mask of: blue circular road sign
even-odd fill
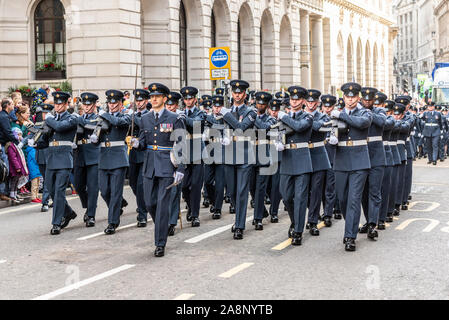
[[[229,58],[229,57],[225,50],[219,49],[218,49],[214,51],[211,56],[211,63],[217,68],[222,68],[227,65]]]

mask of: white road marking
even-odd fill
[[[229,231],[230,229],[234,224],[231,224],[224,226],[210,231],[190,239],[184,241],[187,243],[191,243],[192,244],[197,243],[203,240],[211,237],[226,231]],[[253,216],[246,218],[246,222],[252,221],[253,220]]]
[[[412,211],[423,212],[430,212],[434,210],[439,207],[440,207],[440,203],[436,202],[424,201],[414,201],[409,204],[409,208],[408,209]],[[418,204],[425,204],[429,205],[426,209],[420,210],[412,209]]]
[[[195,297],[195,294],[191,294],[185,293],[187,294],[182,294],[179,296],[173,299],[174,300],[188,300],[192,298],[194,295]]]
[[[244,263],[226,272],[219,275],[219,277],[224,278],[229,278],[242,271],[248,268],[253,265],[255,264],[253,263]]]
[[[90,235],[76,239],[80,241],[91,239],[99,236],[106,235],[104,232],[101,232]],[[137,225],[137,221],[136,223],[134,223],[117,228],[116,231],[118,231],[129,228],[138,226]]]
[[[441,222],[439,221],[434,219],[422,218],[416,218],[414,219],[410,219],[406,220],[397,227],[396,226],[396,230],[403,230],[408,227],[409,224],[416,221],[425,221],[429,222],[429,225],[421,231],[424,232],[430,232]]]
[[[8,261],[6,260],[0,260],[0,264],[6,263]]]
[[[120,267],[111,270],[90,278],[86,279],[65,287],[44,295],[37,297],[31,300],[48,300],[76,289],[78,289],[84,286],[111,276],[118,273],[129,269],[135,266],[127,264]]]

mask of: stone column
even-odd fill
[[[324,56],[323,33],[323,19],[319,16],[314,16],[311,18],[312,38],[312,49],[311,54],[312,66],[311,70],[312,76],[312,88],[317,89],[324,92]]]
[[[310,79],[310,40],[309,36],[310,28],[309,14],[308,11],[302,10],[300,12],[300,58],[301,80],[301,86],[308,88],[311,82]]]

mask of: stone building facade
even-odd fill
[[[215,84],[209,78],[209,47],[230,46],[232,77],[248,80],[253,89],[277,90],[295,83],[333,93],[343,82],[354,80],[364,85],[374,86],[389,94],[393,86],[393,44],[396,32],[391,12],[391,0],[156,0],[20,0],[10,1],[0,0],[0,92],[4,93],[9,86],[24,84],[38,85],[48,81],[36,80],[47,72],[39,72],[51,57],[59,66],[65,68],[65,76],[72,84],[73,90],[88,90],[99,93],[102,98],[106,89],[134,89],[136,70],[140,87],[154,81],[163,82],[176,91],[186,84],[198,87],[202,93],[210,92]]]
[[[449,0],[438,0],[434,11],[436,22],[437,35],[435,55],[436,62],[449,62]]]

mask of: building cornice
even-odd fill
[[[389,26],[393,26],[396,22],[391,18],[393,17],[389,17],[382,15],[377,14],[365,8],[361,3],[359,5],[359,1],[355,0],[350,1],[346,0],[325,0],[330,3],[335,4],[345,9],[349,10],[366,17],[377,21],[385,25]]]
[[[443,6],[448,4],[449,1],[447,0],[440,0],[438,4],[435,7],[434,12],[435,16],[438,16],[439,12],[443,7]]]

